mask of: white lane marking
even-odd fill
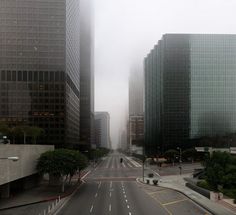
[[[84,175],[81,179],[83,179],[92,171],[90,171]]]
[[[129,212],[129,215],[131,215],[131,212]]]
[[[112,188],[112,180],[110,183],[110,188]]]
[[[100,180],[98,187],[98,190],[101,186],[101,182]]]
[[[128,204],[127,206],[128,210],[130,207]]]
[[[114,158],[112,157],[111,167],[113,170],[114,166]]]
[[[111,198],[112,194],[110,191],[110,196]]]
[[[129,167],[131,167],[133,166],[129,163],[127,163]]]
[[[90,209],[90,213],[92,213],[93,209],[93,204]]]
[[[95,197],[96,198],[98,194],[96,192]]]
[[[111,211],[112,208],[110,203],[109,207],[109,211]]]
[[[125,194],[125,191],[123,191],[123,194]]]
[[[122,163],[123,167],[125,168],[126,167],[124,163]]]
[[[141,164],[140,164],[134,160],[129,157],[125,157],[136,167],[142,167]]]
[[[127,201],[129,200],[125,199],[126,202],[129,202]]]
[[[125,198],[128,198],[126,197],[128,196],[124,195]]]
[[[108,168],[109,166],[110,160],[110,156],[107,161],[107,164],[105,168]]]

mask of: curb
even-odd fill
[[[187,198],[191,200],[196,204],[200,206],[209,212],[214,215],[216,215],[214,211],[211,210],[211,209],[204,205],[200,203],[194,199],[190,197],[186,194],[183,192],[176,189],[162,186],[158,185],[156,186],[159,187],[168,189],[173,190],[182,194],[187,197]],[[140,180],[140,178],[137,178],[136,181],[143,184],[151,186],[155,186],[154,185],[148,184],[145,183]]]
[[[51,201],[58,199],[59,196],[52,196],[54,197],[49,197],[45,199],[37,201],[24,204],[17,205],[9,207],[1,208],[0,207],[0,211],[6,210],[13,209],[26,206],[37,204]],[[69,196],[70,195],[75,191],[77,187],[81,185],[82,183],[77,182],[77,184],[76,184],[74,189],[70,192],[62,195],[59,197],[62,199]]]
[[[58,199],[59,196],[60,196],[61,199],[65,198],[73,194],[75,190],[76,191],[79,188],[82,183],[83,185],[83,181],[82,179],[90,173],[92,171],[89,171],[81,177],[81,181],[82,182],[77,182],[74,189],[68,193],[62,194],[63,195],[54,196],[49,197],[45,199],[33,202],[17,205],[3,208],[0,208],[0,211],[9,210],[9,209],[13,209],[26,206],[42,203],[52,201]]]

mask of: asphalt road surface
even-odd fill
[[[136,178],[141,176],[142,172],[142,169],[140,164],[130,158],[116,152],[115,152],[106,158],[85,178],[85,182],[70,200],[62,209],[58,214],[62,215],[137,215],[205,215],[210,214],[183,195],[175,191],[163,188],[150,186],[136,182]],[[120,163],[121,156],[123,159],[123,163]]]

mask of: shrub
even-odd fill
[[[213,188],[206,180],[202,180],[197,182],[197,186],[201,187],[202,188],[209,190],[213,190]]]

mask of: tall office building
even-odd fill
[[[120,129],[119,136],[119,147],[117,147],[123,150],[126,151],[128,146],[127,145],[127,133],[126,129]]]
[[[130,73],[129,82],[129,115],[143,115],[143,110],[144,102],[143,104],[144,84],[143,71],[142,66],[133,66],[131,69]]]
[[[80,87],[80,49],[79,40],[80,36],[79,27],[79,1],[74,0],[0,0],[0,86],[1,90],[0,97],[0,120],[10,124],[11,126],[26,124],[40,127],[45,130],[45,136],[40,138],[39,143],[44,144],[54,144],[58,147],[65,146],[71,146],[79,143],[79,139]]]
[[[79,148],[82,150],[87,150],[91,145],[92,147],[95,145],[94,136],[94,38],[93,5],[93,0],[80,0],[80,144]]]
[[[143,98],[143,92],[144,84],[143,75],[143,71],[142,67],[137,65],[138,66],[133,66],[130,73],[129,82],[129,117],[128,130],[127,135],[128,133],[128,143],[129,147],[128,147],[131,152],[133,152],[137,151],[137,147],[139,148],[143,146],[144,138],[144,124],[143,107],[144,103]],[[142,151],[141,149],[138,151]]]
[[[236,60],[236,35],[212,35],[190,34],[166,34],[151,51],[145,59],[145,132],[146,154],[155,154],[160,150],[165,151],[166,149],[179,147],[186,148],[191,147],[191,144],[198,141],[201,137],[208,136],[223,135],[231,132],[235,132],[236,128]]]
[[[95,133],[96,135],[95,140],[97,141],[96,144],[98,147],[102,147],[110,149],[111,147],[110,130],[110,116],[108,112],[95,112]]]

